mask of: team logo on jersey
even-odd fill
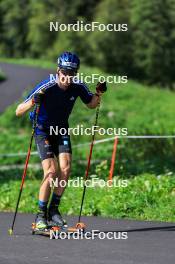
[[[75,99],[73,95],[70,99],[70,101],[76,100]]]
[[[49,145],[49,142],[46,138],[45,143],[47,145]]]
[[[68,145],[68,141],[64,140],[63,143],[64,145]]]

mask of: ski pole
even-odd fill
[[[29,146],[27,154],[24,168],[21,182],[19,193],[17,201],[14,215],[12,224],[10,229],[8,230],[10,235],[14,234],[13,233],[14,226],[18,210],[18,208],[22,192],[25,179],[27,171],[29,161],[30,157],[30,156],[32,145],[34,135],[37,122],[38,115],[40,107],[40,104],[37,104],[36,107],[35,111],[36,115],[35,113],[35,118],[33,124],[32,132]]]
[[[92,141],[90,146],[90,150],[88,160],[86,171],[85,173],[84,184],[82,197],[80,209],[78,220],[77,227],[82,225],[81,220],[83,206],[85,197],[86,189],[86,180],[88,179],[89,171],[90,166],[91,162],[92,153],[95,139],[95,133],[93,133],[92,137]],[[97,126],[99,113],[100,106],[100,102],[99,102],[97,107],[96,114],[95,122],[94,126]]]

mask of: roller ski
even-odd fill
[[[37,224],[36,223],[32,223],[32,234],[34,235],[38,235],[50,237],[51,235],[51,233],[56,233],[54,234],[59,235],[61,232],[73,234],[74,233],[79,232],[84,234],[85,233],[85,229],[86,227],[84,223],[79,223],[75,225],[75,227],[68,227],[62,226],[64,227],[56,226],[49,226],[42,228],[38,228]]]
[[[61,231],[68,232],[75,232],[79,230],[82,230],[84,233],[85,228],[85,224],[83,223],[79,223],[74,227],[68,227],[66,220],[64,219],[63,218],[58,208],[56,207],[50,207],[48,211],[48,226],[49,226],[51,230],[57,230],[61,232]]]
[[[51,232],[54,232],[58,234],[62,232],[69,233],[74,233],[80,231],[84,233],[85,231],[85,224],[83,223],[78,223],[74,226],[76,227],[68,227],[67,223],[66,222],[62,217],[59,211],[59,210],[54,208],[54,211],[53,209],[48,211],[48,215],[45,214],[47,213],[41,212],[37,213],[36,218],[34,223],[32,223],[32,234],[38,235],[49,236],[50,236]]]

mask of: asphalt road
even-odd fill
[[[51,71],[33,67],[17,65],[5,63],[0,63],[0,67],[8,78],[5,81],[0,83],[0,113],[2,113],[6,108],[7,107],[16,101],[20,99],[20,98],[23,94],[25,90],[33,87],[39,82],[48,77],[50,73],[54,73]]]
[[[7,231],[12,220],[12,213],[0,213],[0,264],[35,264],[46,263],[51,264],[55,263],[64,264],[104,264],[108,263],[113,264],[173,264],[175,257],[175,224],[171,223],[148,222],[121,220],[117,220],[98,217],[85,217],[82,219],[87,225],[87,231],[97,230],[105,232],[106,235],[108,231],[120,232],[127,232],[127,239],[116,239],[110,240],[106,238],[100,240],[97,236],[94,240],[85,238],[81,239],[51,239],[47,237],[32,235],[30,231],[30,227],[33,220],[34,216],[30,214],[18,214],[14,234],[10,237]],[[77,217],[68,218],[69,225],[73,225],[77,222]],[[118,238],[122,233],[117,233],[116,237]]]

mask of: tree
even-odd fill
[[[114,24],[127,24],[128,30],[124,32],[108,31],[98,31],[92,32],[90,37],[90,41],[93,51],[94,63],[108,72],[113,72],[123,75],[121,74],[127,75],[125,74],[132,75],[133,70],[132,65],[132,39],[130,27],[130,9],[129,11],[130,4],[130,0],[103,0],[97,7],[96,12],[94,17],[94,21],[97,21],[106,25],[111,23]]]
[[[78,53],[82,58],[86,57],[87,48],[86,37],[86,32],[61,31],[55,32],[54,31],[50,32],[49,29],[49,21],[58,22],[61,24],[72,24],[77,22],[77,20],[84,20],[85,22],[91,19],[93,12],[93,7],[99,2],[95,0],[89,0],[88,3],[80,0],[68,1],[55,0],[39,1],[31,0],[31,8],[32,12],[31,16],[29,20],[29,31],[28,40],[30,43],[30,49],[32,56],[39,57],[43,56],[48,57],[53,59],[64,50],[70,50]]]
[[[139,75],[137,77],[140,79],[145,79],[152,84],[157,83],[163,86],[173,87],[174,80],[175,59],[175,51],[174,47],[175,39],[175,0],[146,0],[148,1],[140,0],[141,1],[134,0],[132,8],[132,23],[135,49],[134,50],[135,63],[138,70]]]
[[[4,51],[7,56],[24,56],[28,48],[27,38],[28,26],[28,18],[30,10],[28,9],[30,0],[18,0],[17,2],[12,0],[2,0],[0,3],[0,8],[1,12],[3,15],[1,22],[2,35],[4,47]]]

